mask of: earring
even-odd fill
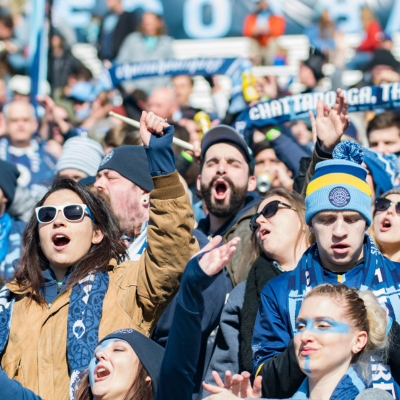
[[[141,201],[143,205],[145,205],[149,203],[149,199],[147,197],[143,197]]]

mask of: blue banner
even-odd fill
[[[115,87],[120,83],[126,81],[130,81],[135,79],[160,76],[165,76],[188,75],[193,76],[197,75],[206,76],[212,76],[216,74],[232,76],[236,71],[241,69],[246,60],[239,58],[199,58],[197,59],[184,59],[182,60],[172,59],[133,63],[127,63],[116,65],[106,71],[110,84]]]
[[[233,126],[242,134],[249,128],[280,124],[287,121],[291,121],[299,119],[307,119],[309,109],[315,113],[318,100],[322,99],[328,106],[333,107],[336,99],[336,91],[330,91],[326,92],[319,92],[294,95],[260,103],[248,108],[239,115]],[[354,88],[342,91],[349,104],[349,112],[385,109],[391,109],[400,107],[400,82],[389,84],[384,84],[380,86],[367,86],[359,88]]]

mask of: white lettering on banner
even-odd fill
[[[252,107],[249,111],[249,116],[251,120],[256,120],[260,119],[260,112],[258,107]]]
[[[283,111],[281,102],[277,101],[278,100],[273,100],[272,102],[271,100],[270,106],[272,114],[273,117],[277,117],[282,115]]]
[[[382,89],[382,101],[388,101],[390,97],[390,91],[392,84],[383,84],[381,85]]]
[[[313,97],[312,95],[308,93],[303,96],[302,107],[302,111],[304,112],[309,110],[313,108]]]
[[[375,272],[375,274],[378,278],[378,282],[381,283],[383,281],[382,277],[381,270],[379,267]]]
[[[283,114],[289,114],[290,112],[289,100],[291,99],[290,95],[289,97],[285,97],[278,100],[283,104]]]
[[[346,97],[348,101],[349,105],[359,104],[358,103],[358,88],[352,88],[347,91],[347,97]]]
[[[375,96],[372,96],[372,89],[370,86],[366,86],[359,89],[359,104],[365,104],[376,103],[376,99],[377,100]]]
[[[376,388],[389,392],[389,394],[394,398],[392,399],[396,399],[395,391],[393,383],[390,384],[382,382],[382,383],[373,384],[373,388]]]
[[[330,91],[325,94],[325,102],[329,107],[333,107],[335,103],[336,99],[336,92],[334,91]]]
[[[302,95],[298,94],[300,95],[296,95],[292,96],[292,99],[294,103],[294,111],[297,113],[301,112],[302,108],[301,107],[301,101]]]
[[[216,38],[226,36],[231,28],[232,22],[232,8],[230,0],[186,0],[183,7],[183,26],[186,33],[190,38]],[[211,23],[207,24],[203,22],[204,7],[211,7]]]
[[[397,82],[393,84],[391,92],[392,100],[398,100],[400,97],[400,87],[399,82]]]

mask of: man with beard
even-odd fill
[[[223,236],[225,242],[236,236],[241,238],[234,256],[226,268],[234,286],[247,279],[249,268],[242,259],[243,249],[249,242],[251,235],[249,227],[249,222],[256,209],[259,199],[256,193],[252,193],[256,188],[256,179],[254,175],[254,163],[251,152],[244,140],[233,128],[225,125],[218,125],[207,132],[201,143],[201,172],[197,182],[197,187],[204,199],[208,213],[207,217],[199,221],[198,229],[210,238],[219,235]]]

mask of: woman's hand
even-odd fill
[[[317,105],[317,117],[315,118],[311,110],[309,114],[312,128],[313,136],[319,138],[321,142],[321,146],[323,150],[329,153],[332,153],[335,147],[340,141],[341,137],[350,124],[348,113],[348,103],[340,89],[337,89],[337,94],[336,101],[332,109],[326,104],[322,100],[318,100]]]
[[[219,272],[230,262],[236,249],[236,246],[240,239],[239,237],[234,238],[230,241],[224,245],[218,247],[222,240],[222,236],[216,236],[202,249],[191,258],[193,258],[203,253],[208,252],[202,256],[199,261],[200,268],[202,269],[204,273],[210,276],[216,275]]]
[[[224,382],[221,379],[216,371],[213,371],[212,374],[217,385],[217,386],[203,382],[203,386],[205,389],[214,394],[205,399],[212,400],[221,399],[250,398],[261,398],[262,392],[262,377],[260,376],[255,379],[253,389],[250,380],[250,373],[245,371],[240,375],[236,374],[232,377],[230,371],[226,371]]]

